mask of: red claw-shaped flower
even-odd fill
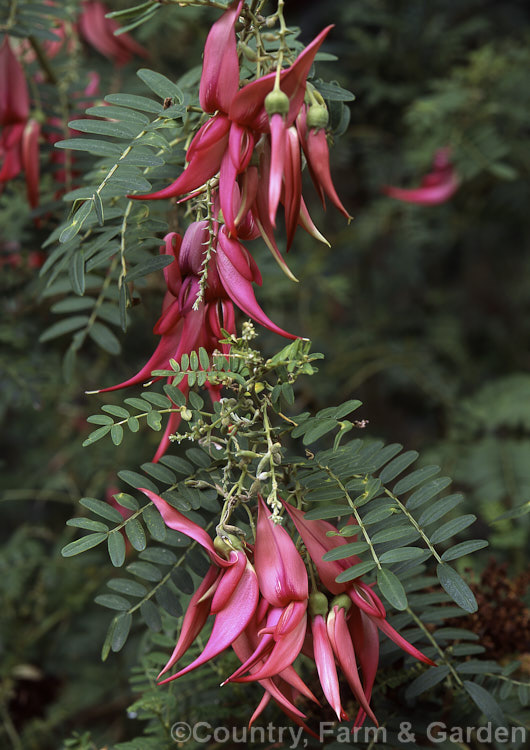
[[[82,4],[82,10],[78,22],[80,34],[91,46],[118,66],[122,66],[126,64],[135,56],[146,58],[149,57],[149,52],[128,33],[123,33],[118,36],[114,33],[119,29],[119,25],[113,18],[105,18],[108,11],[107,7],[98,0],[85,0]]]
[[[401,201],[421,205],[437,205],[447,202],[459,188],[460,182],[458,175],[451,161],[451,148],[443,148],[436,152],[433,161],[433,169],[422,180],[419,188],[407,189],[385,185],[382,190],[386,195]]]
[[[204,51],[203,68],[199,90],[199,98],[202,109],[206,112],[212,113],[218,110],[227,112],[231,102],[239,89],[239,65],[235,33],[235,24],[241,11],[243,0],[235,0],[227,10],[212,27],[207,38]]]

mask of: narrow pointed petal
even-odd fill
[[[246,567],[237,587],[223,610],[216,615],[210,637],[202,653],[189,665],[163,682],[169,682],[189,672],[205,663],[219,654],[232,644],[235,639],[240,635],[251,619],[257,606],[259,591],[256,574],[252,566],[247,560]]]
[[[283,178],[285,159],[286,128],[283,117],[279,114],[274,114],[270,119],[271,152],[269,181],[268,206],[268,212],[270,223],[275,227],[276,217],[276,213],[281,193]]]
[[[294,127],[287,128],[286,137],[285,180],[284,191],[285,218],[287,231],[287,251],[289,251],[293,241],[299,219],[301,206],[301,161],[300,146],[297,132]]]
[[[338,594],[347,590],[348,584],[336,583],[335,579],[341,572],[359,559],[353,556],[344,561],[323,561],[322,557],[324,553],[339,546],[346,544],[346,540],[339,536],[327,536],[328,531],[336,532],[336,528],[324,521],[305,521],[304,513],[282,500],[284,506],[294,523],[317,569],[318,574],[325,587],[333,594]]]
[[[252,282],[254,274],[250,266],[250,255],[246,249],[237,239],[229,237],[224,228],[222,228],[218,235],[218,241],[222,251],[226,256],[239,274],[244,277],[247,281]]]
[[[308,580],[306,567],[289,534],[281,525],[275,524],[270,518],[270,510],[259,495],[258,515],[254,561],[261,593],[274,607],[283,607],[293,600],[307,600],[308,594]]]
[[[386,619],[382,618],[373,618],[368,615],[374,624],[392,640],[396,644],[410,655],[431,666],[436,666],[436,663],[424,655],[424,654],[411,644],[390,625]]]
[[[303,718],[305,715],[293,704],[287,699],[271,679],[268,679],[259,681],[260,686],[264,688],[269,694],[269,699],[271,694],[277,701],[291,710],[297,715]],[[245,662],[252,653],[252,647],[246,631],[243,631],[239,637],[234,642],[232,646],[240,661]],[[254,713],[249,726],[258,714]]]
[[[252,715],[250,719],[248,724],[248,728],[250,729],[255,720],[260,716],[263,711],[270,701],[271,695],[269,691],[265,690],[264,694],[261,699],[258,705]]]
[[[264,149],[260,161],[260,177],[257,189],[255,205],[252,210],[255,222],[267,246],[278,264],[285,274],[292,280],[296,282],[298,281],[287,265],[278,248],[275,240],[273,227],[270,221],[269,212],[269,189],[270,155],[268,151]]]
[[[383,604],[377,595],[365,584],[360,581],[354,584],[347,592],[353,603],[370,616],[385,618],[386,616],[386,611]]]
[[[159,200],[183,195],[199,188],[216,174],[219,170],[222,158],[226,150],[228,139],[229,121],[225,118],[217,118],[215,130],[208,137],[208,145],[197,146],[195,151],[188,150],[189,163],[181,175],[167,187],[153,193],[140,195],[129,195],[129,199],[146,200]]]
[[[307,625],[307,616],[305,612],[303,617],[294,629],[276,642],[265,662],[261,668],[254,674],[232,680],[238,682],[248,682],[255,681],[274,676],[279,674],[289,666],[291,666],[299,654],[303,644]]]
[[[303,197],[301,199],[299,223],[307,232],[317,240],[330,247],[331,246],[327,239],[323,236],[313,222],[309,213]]]
[[[344,608],[338,607],[334,607],[334,611],[329,613],[327,623],[327,630],[334,653],[353,693],[360,705],[378,727],[378,722],[366,699],[359,676],[353,643],[347,625]]]
[[[370,702],[373,685],[375,681],[379,659],[379,636],[376,626],[368,616],[356,608],[352,607],[349,620],[347,622],[355,652],[360,662],[363,678],[363,691],[367,702]],[[366,717],[365,711],[361,706],[355,721],[355,726],[362,726]]]
[[[219,197],[224,220],[230,234],[237,235],[237,228],[235,222],[235,218],[239,209],[239,189],[236,182],[237,176],[237,171],[232,160],[230,155],[227,150],[224,155],[221,162],[219,180]]]
[[[40,124],[34,119],[28,121],[23,133],[22,142],[22,162],[26,178],[27,192],[28,202],[31,208],[36,208],[39,202],[39,147],[38,143],[40,135]]]
[[[189,519],[156,494],[149,490],[141,488],[140,489],[153,503],[159,511],[165,523],[168,527],[186,535],[198,542],[208,553],[213,562],[222,567],[228,567],[234,564],[233,560],[228,561],[220,556],[215,549],[211,538],[204,529]]]
[[[239,226],[250,210],[255,200],[258,189],[258,180],[259,182],[258,170],[256,166],[250,166],[243,174],[241,180],[241,203],[235,221],[236,228]],[[244,229],[242,226],[241,228],[244,233]]]
[[[247,168],[253,153],[255,142],[255,138],[251,130],[243,126],[241,126],[236,122],[232,122],[229,135],[229,148],[230,156],[236,169],[238,174],[244,172]]]
[[[234,592],[245,570],[247,560],[244,552],[240,551],[232,551],[229,558],[229,562],[233,563],[230,568],[226,569],[219,582],[211,603],[210,614],[216,614],[226,606],[230,598]]]
[[[405,189],[389,186],[383,186],[382,191],[388,196],[404,202],[427,206],[438,205],[448,201],[455,193],[458,189],[460,183],[456,174],[451,173],[444,182],[437,185],[421,187],[414,189]]]
[[[26,122],[29,116],[29,93],[23,69],[11,48],[9,38],[5,34],[0,51],[0,126],[6,126]]]
[[[339,721],[347,717],[341,705],[337,672],[333,653],[327,632],[326,624],[322,615],[316,615],[312,620],[312,627],[314,655],[320,682],[325,696],[331,706],[337,715]]]
[[[213,112],[217,110],[228,111],[231,101],[237,93],[239,86],[239,65],[237,51],[235,31],[235,24],[241,12],[243,0],[236,0],[222,15],[218,21],[214,23],[208,35],[204,50],[203,67],[199,91],[199,98],[202,109],[206,112]]]
[[[222,283],[232,301],[245,313],[255,321],[272,331],[290,339],[296,339],[296,336],[285,331],[271,321],[265,314],[257,302],[252,286],[251,282],[241,275],[231,262],[220,244],[218,247],[217,260],[217,265]]]
[[[305,154],[311,167],[311,173],[318,182],[330,199],[341,212],[348,220],[353,219],[344,207],[337,194],[332,181],[329,162],[329,150],[325,130],[323,129],[318,130],[310,129],[307,134]]]
[[[172,263],[164,267],[163,272],[166,285],[169,291],[176,297],[178,296],[182,280],[179,263],[174,261]],[[182,239],[181,235],[175,232],[169,232],[164,238],[164,244],[160,248],[160,254],[178,259],[182,243]]]
[[[172,667],[182,656],[188,649],[202,629],[210,613],[210,598],[203,598],[205,593],[211,588],[221,573],[218,567],[212,564],[202,582],[192,596],[190,600],[183,619],[181,631],[175,648],[169,660],[163,669],[158,675],[158,679]]]

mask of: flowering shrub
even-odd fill
[[[310,350],[312,309],[305,318],[288,314],[296,283],[319,252],[335,252],[315,223],[319,208],[304,184],[306,172],[323,206],[332,203],[352,244],[357,230],[334,185],[332,144],[348,129],[350,91],[317,77],[336,30],[328,24],[304,47],[285,20],[289,3],[280,0],[267,17],[264,0],[171,0],[110,11],[101,2],[43,3],[38,14],[41,37],[31,32],[32,8],[13,6],[0,52],[0,179],[7,194],[16,196],[22,171],[36,231],[47,230],[46,259],[28,256],[26,272],[40,265],[45,297],[54,298],[53,312],[63,316],[40,332],[41,345],[69,335],[62,371],[66,379],[89,388],[90,406],[99,399],[100,411],[73,423],[82,436],[90,488],[80,502],[82,514],[69,519],[62,564],[73,571],[80,553],[96,563],[97,603],[115,612],[102,639],[103,673],[112,668],[110,654],[123,652],[141,694],[128,713],[144,721],[144,736],[128,726],[115,748],[173,747],[172,725],[184,718],[191,726],[207,705],[210,725],[253,726],[279,708],[318,747],[326,720],[347,731],[354,747],[360,727],[384,728],[380,746],[399,744],[399,729],[412,710],[420,747],[428,746],[429,727],[443,709],[447,723],[465,716],[511,727],[504,685],[517,686],[522,707],[527,690],[513,659],[504,664],[475,657],[474,630],[458,627],[459,616],[473,623],[482,615],[461,561],[489,544],[481,538],[454,539],[475,523],[476,515],[457,511],[463,495],[445,492],[452,481],[412,450],[364,434],[369,420],[352,416],[363,405],[356,399],[314,410],[303,384],[324,357]],[[142,67],[134,84],[126,69],[154,53],[150,32],[163,19],[203,18],[204,5],[213,9],[199,67],[178,75]],[[467,175],[452,142],[438,141],[432,167],[418,188],[376,187],[387,196],[428,209],[450,202]],[[155,337],[134,342],[144,364],[117,376],[116,358],[134,337],[142,301]],[[53,66],[87,52],[84,43],[93,48],[95,68],[106,58],[116,67],[80,77],[58,76]],[[105,545],[113,567],[128,573],[113,579],[99,550]],[[64,747],[89,748],[92,737],[74,735]],[[104,357],[97,368],[79,368],[86,354]],[[527,515],[525,506],[509,510],[500,522]],[[138,456],[141,466],[122,470],[118,463]],[[58,199],[72,204],[67,218],[57,208]],[[107,403],[102,394],[123,390],[117,400]],[[153,448],[148,430],[163,435]],[[280,336],[290,341],[272,355]],[[146,32],[141,45],[129,32]],[[8,261],[10,273],[24,266]]]

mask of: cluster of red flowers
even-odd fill
[[[14,52],[6,34],[0,48],[0,192],[9,181],[24,173],[26,181],[28,202],[31,208],[36,208],[39,202],[39,142],[41,138],[41,116],[31,117],[30,112],[30,98],[27,81],[20,59],[27,65],[35,61],[35,52],[22,40]],[[127,33],[114,37],[118,25],[114,20],[105,18],[108,8],[98,0],[87,0],[83,3],[76,26],[79,36],[118,66],[124,65],[136,55],[146,57],[148,52]],[[44,51],[49,58],[53,58],[66,46],[71,52],[73,35],[68,38],[65,21],[60,21],[54,30],[57,40],[44,40]],[[87,96],[95,95],[99,80],[97,74],[89,72],[89,84],[83,93]],[[44,134],[44,140],[52,144],[64,136],[49,131]],[[53,128],[62,131],[62,121],[56,117],[50,117],[47,122]],[[52,162],[64,163],[65,153],[53,153]],[[59,180],[64,180],[64,172],[58,171],[54,176]],[[42,74],[35,74],[36,81],[41,80]],[[84,108],[80,100],[79,109]]]
[[[270,320],[258,304],[251,284],[262,284],[261,274],[252,256],[243,243],[261,236],[286,274],[294,279],[279,250],[274,235],[278,205],[284,205],[288,249],[299,224],[317,239],[326,242],[312,221],[302,197],[301,176],[302,152],[306,158],[310,173],[323,201],[326,195],[349,218],[335,191],[330,175],[328,146],[326,137],[327,109],[316,91],[309,92],[306,79],[316,54],[331,27],[325,28],[288,68],[269,73],[241,87],[235,28],[244,0],[236,0],[212,27],[206,41],[199,97],[204,113],[214,114],[199,128],[186,153],[187,167],[171,185],[155,193],[129,196],[139,200],[201,195],[209,184],[212,218],[190,224],[183,238],[175,233],[168,234],[160,251],[176,258],[165,273],[167,287],[161,316],[153,331],[162,337],[153,355],[135,376],[105,391],[148,381],[153,370],[169,368],[169,358],[177,359],[202,345],[209,354],[220,347],[221,328],[232,334],[235,330],[233,304],[255,321],[280,335],[295,338]],[[168,447],[170,434],[178,427],[180,415],[176,413],[171,416],[154,460],[158,460]],[[218,389],[210,387],[211,396],[218,398]],[[187,387],[185,379],[179,387],[186,394]]]
[[[173,667],[195,641],[210,615],[215,616],[210,637],[201,654],[188,665],[162,682],[174,680],[209,661],[231,646],[242,665],[223,682],[258,682],[265,693],[250,720],[250,725],[272,698],[290,718],[312,734],[304,721],[305,715],[294,703],[301,696],[321,705],[292,665],[300,654],[314,660],[324,695],[340,720],[349,719],[340,701],[338,665],[360,706],[354,724],[359,727],[368,715],[377,725],[370,701],[379,659],[379,629],[409,654],[430,665],[435,664],[406,640],[388,623],[384,606],[371,587],[358,578],[346,583],[336,583],[336,577],[344,570],[360,561],[355,556],[339,561],[323,561],[324,553],[346,544],[345,538],[337,535],[335,527],[324,521],[307,521],[303,512],[287,503],[282,503],[303,542],[308,564],[316,569],[310,594],[306,565],[291,536],[260,498],[254,546],[248,544],[235,534],[220,530],[213,541],[204,529],[188,519],[156,494],[143,490],[159,510],[167,526],[192,538],[205,549],[211,560],[210,568],[189,602],[175,649],[160,676]]]

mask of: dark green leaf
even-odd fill
[[[411,683],[406,690],[406,697],[410,699],[419,695],[425,692],[433,687],[443,681],[450,671],[450,667],[442,664],[441,666],[433,667],[424,672]]]
[[[157,72],[147,69],[141,69],[137,71],[138,77],[155,93],[163,99],[170,98],[174,99],[177,103],[181,103],[183,99],[182,93],[177,85],[161,74]]]
[[[105,101],[117,105],[155,114],[160,113],[160,103],[146,97],[130,94],[119,93],[115,94],[110,94],[105,97]]]
[[[168,468],[162,465],[155,463],[145,463],[141,465],[142,470],[154,478],[166,484],[172,485],[176,483],[177,481],[176,475]]]
[[[84,497],[79,500],[81,505],[85,507],[95,514],[107,519],[108,520],[115,523],[121,523],[124,519],[118,511],[108,503],[95,498],[88,497]]]
[[[133,487],[147,489],[158,494],[158,488],[153,482],[143,475],[133,471],[127,470],[118,471],[118,477],[123,481]]]
[[[125,529],[128,538],[133,548],[139,551],[144,550],[146,546],[146,536],[141,522],[136,518],[129,518],[126,524]]]
[[[459,557],[470,554],[478,550],[488,546],[488,542],[485,540],[470,540],[458,544],[450,548],[443,553],[441,557],[442,561],[447,561],[459,558]]]
[[[146,587],[138,582],[130,579],[120,578],[110,579],[107,585],[111,589],[127,595],[142,598],[147,595],[148,591]]]
[[[120,353],[121,349],[121,344],[113,332],[105,325],[100,322],[94,322],[92,326],[90,327],[88,332],[93,341],[110,354],[116,355]]]
[[[464,686],[467,693],[482,712],[487,718],[498,726],[504,726],[505,722],[504,714],[495,700],[488,691],[474,682],[470,681],[464,681]]]
[[[126,551],[126,546],[121,531],[112,531],[108,537],[108,548],[109,556],[113,565],[116,567],[121,567],[125,561]]]
[[[122,152],[122,146],[105,141],[87,138],[73,138],[60,141],[55,144],[57,148],[73,150],[79,150],[86,151],[94,155],[101,156],[106,156],[120,159],[119,158]]]
[[[439,477],[429,482],[413,493],[409,498],[406,504],[408,509],[411,510],[415,509],[434,497],[437,494],[447,487],[453,481],[448,477]]]
[[[156,582],[161,581],[162,575],[159,569],[150,563],[144,562],[132,562],[127,568],[128,571],[139,577],[152,582]]]
[[[384,468],[380,473],[381,483],[386,484],[392,480],[401,473],[416,460],[419,455],[417,451],[408,451],[398,456],[385,466]]]
[[[160,630],[162,626],[161,618],[157,608],[151,600],[147,600],[141,604],[140,611],[145,622],[150,629],[156,632]]]
[[[70,557],[81,553],[96,546],[105,541],[107,537],[107,533],[93,533],[66,545],[62,549],[60,554],[64,557]]]
[[[432,544],[438,544],[456,535],[476,521],[476,516],[472,514],[466,514],[443,524],[432,533],[431,538]]]
[[[173,262],[174,258],[164,255],[156,256],[134,267],[126,276],[126,281],[129,282],[139,278],[141,278],[153,272],[158,271],[166,267]]]
[[[422,514],[418,520],[418,523],[420,527],[426,526],[438,520],[455,507],[463,500],[463,495],[459,494],[453,494],[442,498],[431,504]],[[408,503],[406,507],[410,507]]]
[[[425,481],[440,472],[440,467],[433,465],[430,466],[426,466],[413,472],[397,482],[392,491],[394,495],[399,495],[407,492]]]
[[[112,427],[111,425],[106,425],[92,432],[88,437],[82,444],[83,447],[87,447],[98,440],[102,438],[109,433]]]
[[[379,556],[380,562],[387,564],[396,563],[421,557],[425,554],[426,550],[418,547],[404,547],[387,551]]]
[[[112,635],[111,646],[113,652],[119,652],[125,644],[127,640],[132,622],[132,615],[127,612],[123,612],[116,617],[115,624]]]
[[[80,528],[86,530],[105,533],[109,531],[109,527],[105,524],[101,522],[86,518],[80,517],[78,518],[74,518],[67,520],[66,525],[72,527]]]
[[[143,512],[143,518],[150,535],[155,541],[164,541],[166,534],[166,526],[158,510],[153,506],[147,506]]]
[[[335,580],[340,583],[352,580],[372,570],[377,566],[374,560],[358,563],[342,572],[337,576]]]
[[[125,598],[115,594],[103,594],[95,598],[95,602],[100,605],[111,609],[120,610],[124,611],[130,609],[131,603]]]
[[[454,602],[466,611],[472,613],[478,610],[478,606],[475,597],[468,585],[453,568],[444,563],[437,565],[437,575],[441,585]]]
[[[118,424],[114,424],[111,428],[111,438],[114,445],[119,446],[123,439],[123,427]]]
[[[392,606],[399,610],[404,610],[407,606],[407,597],[403,586],[395,574],[386,568],[382,568],[377,571],[377,584],[382,594]]]
[[[39,342],[45,342],[53,339],[66,333],[69,333],[82,327],[88,322],[89,318],[85,315],[77,315],[59,321],[48,328],[44,332],[39,338]]]

